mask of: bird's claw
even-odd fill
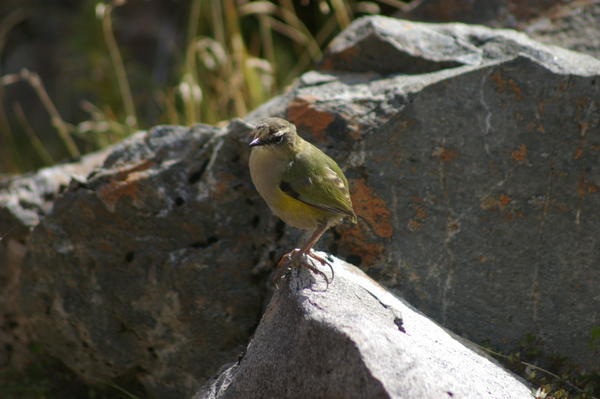
[[[307,268],[314,273],[323,277],[328,287],[333,279],[335,274],[332,265],[325,259],[315,254],[312,249],[305,252],[298,248],[297,248],[283,255],[277,264],[276,268],[278,269],[273,278],[273,283],[277,289],[277,282],[290,268],[290,263],[294,263]],[[311,258],[330,268],[332,275],[330,280],[325,273],[320,270],[310,262],[310,258]]]

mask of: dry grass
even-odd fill
[[[86,151],[98,149],[121,139],[138,129],[148,129],[153,122],[139,119],[136,98],[152,98],[160,110],[159,123],[191,125],[199,122],[213,124],[244,115],[276,94],[319,59],[325,46],[330,39],[358,16],[370,13],[380,13],[382,5],[389,10],[408,7],[407,3],[397,0],[373,1],[369,2],[361,1],[324,0],[295,2],[290,0],[267,1],[213,0],[192,0],[189,5],[185,44],[182,51],[173,61],[180,63],[172,83],[150,93],[132,93],[127,66],[115,34],[115,14],[127,1],[97,2],[94,9],[96,24],[104,43],[105,57],[110,60],[112,90],[119,101],[111,105],[82,101],[81,107],[89,117],[71,124],[64,120],[44,87],[44,83],[36,72],[23,69],[19,73],[5,74],[0,69],[0,138],[6,145],[0,146],[0,171],[16,173],[32,167],[22,159],[37,158],[36,166],[51,164],[68,157],[73,158]],[[8,104],[4,88],[19,82],[27,82],[50,117],[42,135],[37,133],[28,119],[27,109],[17,103]],[[15,9],[0,21],[0,60],[8,37],[13,28],[30,17],[26,9]],[[61,149],[50,151],[44,143],[51,129],[62,144]],[[304,21],[298,10],[309,5],[319,10],[309,21]]]

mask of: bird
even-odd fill
[[[329,266],[332,273],[332,281],[334,275],[333,268],[326,260],[314,253],[312,249],[326,231],[346,218],[350,218],[353,223],[357,223],[357,216],[353,208],[348,182],[344,174],[336,162],[318,148],[300,136],[294,124],[282,118],[272,117],[262,120],[254,127],[249,144],[251,148],[249,160],[249,169],[253,184],[272,212],[287,224],[296,228],[313,231],[309,239],[304,245],[284,255],[278,263],[277,269],[291,261],[296,261],[314,272],[323,276],[329,286],[330,281],[325,274],[309,263],[307,257]],[[280,273],[276,273],[276,278],[280,277]]]

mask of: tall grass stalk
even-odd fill
[[[33,148],[36,152],[40,158],[45,164],[49,165],[54,163],[54,159],[46,149],[31,125],[27,119],[22,107],[19,103],[15,103],[14,108],[14,113],[20,123],[23,130],[27,135],[30,141]]]
[[[23,21],[28,17],[28,13],[24,10],[15,10],[6,16],[0,23],[0,78],[3,74],[2,67],[2,56],[9,32],[17,25]],[[4,108],[4,87],[0,83],[0,137],[5,143],[5,148],[13,148],[16,146],[14,140],[14,133],[9,122],[9,120]],[[15,151],[5,151],[5,153],[0,153],[0,165],[3,170],[14,172],[18,171],[18,162]]]
[[[192,125],[196,123],[218,123],[236,116],[241,117],[267,100],[285,87],[296,77],[321,58],[324,46],[333,35],[348,25],[359,13],[379,11],[379,3],[406,10],[420,1],[385,0],[366,2],[354,0],[323,0],[301,3],[290,0],[191,0],[186,15],[185,42],[179,67],[175,67],[175,76],[167,85],[159,88],[153,98],[160,108],[160,123]],[[0,138],[9,144],[4,148],[0,148],[0,167],[6,171],[14,171],[20,168],[16,153],[16,134],[25,134],[29,142],[29,151],[45,163],[53,162],[56,157],[79,155],[78,143],[89,149],[100,148],[122,138],[138,128],[148,128],[151,122],[140,120],[136,108],[136,103],[113,25],[115,12],[125,4],[125,0],[105,0],[97,3],[94,8],[111,70],[116,82],[115,89],[120,101],[115,108],[83,101],[82,106],[89,116],[74,126],[64,121],[45,89],[38,74],[25,69],[16,74],[0,75]],[[12,126],[4,108],[3,87],[23,80],[28,82],[49,114],[52,125],[65,148],[64,154],[50,154],[42,145],[45,138],[34,131],[26,116],[27,110],[13,105],[16,126]],[[9,31],[29,16],[26,11],[17,11],[0,21],[0,57]],[[310,21],[303,20],[306,15],[312,15]],[[314,15],[314,4],[320,14]],[[313,11],[305,12],[310,5]]]
[[[113,5],[110,4],[98,3],[96,10],[97,15],[102,21],[102,31],[115,73],[124,108],[126,114],[125,123],[133,129],[137,128],[138,124],[135,109],[133,98],[131,91],[124,64],[113,32],[112,17]]]
[[[0,80],[0,86],[7,86],[22,81],[28,82],[34,90],[42,104],[50,116],[52,126],[55,128],[65,147],[70,157],[76,157],[80,156],[79,150],[71,135],[72,128],[64,121],[46,90],[39,75],[26,69],[22,69],[19,74],[5,74]]]

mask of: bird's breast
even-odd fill
[[[279,217],[286,223],[292,226],[302,229],[314,229],[320,224],[329,222],[335,216],[328,212],[309,205],[290,196],[283,192],[280,188],[282,177],[290,161],[278,157],[267,148],[256,147],[251,150],[249,165],[251,178],[257,190],[268,205],[272,212]]]
[[[282,158],[276,156],[274,152],[264,147],[254,147],[250,153],[249,167],[252,180],[257,190],[268,203],[270,198],[277,194],[282,177],[289,162]]]

